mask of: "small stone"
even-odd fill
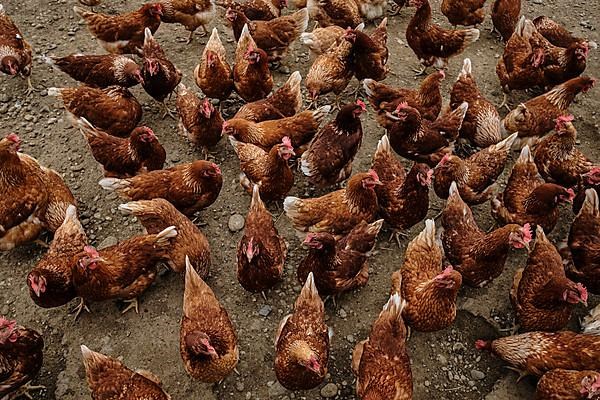
[[[455,352],[461,351],[465,351],[466,349],[465,345],[459,342],[458,342],[453,345],[452,350]]]
[[[448,361],[446,357],[444,355],[440,354],[438,354],[436,358],[439,363],[443,365],[447,365]]]
[[[268,305],[264,305],[259,311],[259,315],[263,317],[267,317],[272,311],[272,307]]]
[[[2,104],[0,107],[0,114],[6,114],[8,110],[8,105],[6,104]]]
[[[112,246],[116,245],[118,243],[118,239],[116,237],[112,236],[107,236],[98,246],[98,250],[99,250]]]
[[[246,400],[250,400],[252,397],[252,393],[250,392],[246,392],[245,398]]]
[[[482,372],[474,369],[470,371],[471,377],[475,380],[482,380],[484,379],[486,375]]]
[[[338,312],[339,317],[345,319],[347,316],[347,312],[342,308],[340,308],[340,310]]]
[[[431,382],[427,380],[425,380],[424,383],[425,387],[429,387],[431,384]]]
[[[268,389],[268,394],[270,398],[279,398],[279,397],[284,395],[287,393],[287,389],[286,389],[278,382],[274,382]]]
[[[346,339],[349,343],[353,343],[355,339],[353,335],[348,335],[347,334]]]
[[[229,219],[228,223],[228,227],[231,232],[237,232],[243,229],[245,224],[245,220],[243,216],[239,214],[233,214]]]
[[[338,392],[338,388],[336,384],[332,383],[328,383],[328,384],[322,387],[320,393],[323,398],[332,398],[336,396]]]
[[[0,103],[7,103],[11,101],[12,100],[12,96],[6,93],[1,93],[0,96]]]
[[[238,392],[243,392],[245,387],[243,382],[239,381],[237,383],[236,381],[235,387]]]
[[[543,4],[543,1],[541,0],[533,0],[534,5],[535,4],[539,4],[537,5]]]
[[[281,72],[281,73],[286,75],[290,74],[290,68],[287,66],[282,66],[279,68],[279,72]]]

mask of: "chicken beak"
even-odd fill
[[[521,242],[526,249],[529,254],[530,251],[530,246],[528,242],[525,242],[524,240]]]
[[[41,290],[39,286],[37,286],[32,288],[34,292],[38,298],[41,296]]]

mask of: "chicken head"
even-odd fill
[[[587,306],[588,294],[587,289],[580,283],[575,284],[577,285],[572,285],[563,292],[563,300],[570,304],[576,304],[581,303]]]
[[[8,342],[14,343],[18,338],[18,333],[16,330],[16,321],[12,320],[9,320],[5,318],[0,316],[0,344],[4,344]]]
[[[362,184],[365,189],[370,189],[372,190],[377,186],[383,185],[384,184],[380,181],[378,176],[376,172],[372,169],[370,169],[367,174],[362,180]]]
[[[186,346],[188,348],[197,355],[204,355],[214,359],[219,357],[217,352],[211,343],[210,338],[207,334],[203,332],[194,331],[187,334],[185,338]]]
[[[39,271],[33,271],[28,277],[28,283],[30,287],[36,295],[38,297],[40,297],[42,293],[45,293],[47,288],[47,281],[45,277],[41,275]]]
[[[517,249],[525,248],[529,251],[530,247],[529,244],[532,239],[532,233],[531,224],[527,223],[521,227],[515,232],[511,232],[509,235],[509,244],[513,247]]]

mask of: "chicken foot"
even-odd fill
[[[74,308],[70,311],[70,315],[71,314],[75,313],[75,317],[74,319],[76,322],[80,315],[83,310],[88,311],[86,312],[91,313],[90,309],[89,309],[85,303],[85,301],[81,296],[79,305]]]
[[[129,304],[121,313],[121,314],[125,314],[127,312],[131,309],[134,309],[137,315],[138,313],[139,315],[139,310],[138,306],[139,304],[137,298],[133,298],[135,299],[123,300],[124,303],[128,303]]]
[[[397,244],[400,249],[401,247],[401,237],[404,239],[408,239],[409,236],[408,233],[398,230],[394,229],[391,234],[388,240],[388,242],[392,242],[393,239],[395,239]]]
[[[46,389],[46,387],[42,385],[31,385],[28,383],[19,388],[19,389],[8,398],[12,399],[16,399],[20,397],[25,397],[31,400],[33,400],[33,396],[28,392],[36,390],[42,390]]]
[[[173,111],[170,109],[166,103],[167,100],[166,99],[161,102],[161,103],[164,109],[164,114],[162,115],[162,119],[164,119],[168,116],[167,115],[174,120],[177,120],[176,116],[175,116]]]
[[[28,88],[27,89],[25,93],[25,95],[26,97],[30,95],[37,90],[32,84],[31,81],[31,77],[27,77],[26,79]]]

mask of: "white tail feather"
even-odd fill
[[[127,180],[115,178],[104,178],[99,181],[99,185],[104,189],[106,190],[113,191],[125,188],[129,186],[130,184]]]

